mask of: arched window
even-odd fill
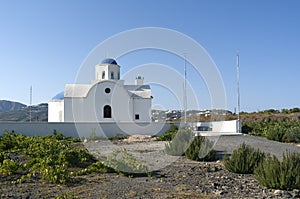
[[[111,79],[114,79],[114,72],[112,70],[111,75]]]
[[[112,113],[111,115],[112,110],[111,112],[111,106],[107,105],[105,105],[103,109],[103,117],[106,118],[111,118],[111,117]]]
[[[102,79],[105,79],[105,71],[103,71],[102,74]]]
[[[120,73],[118,73],[118,81],[120,78]]]

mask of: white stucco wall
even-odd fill
[[[120,66],[111,64],[110,65],[104,64],[98,64],[100,65],[96,65],[96,75],[95,79],[97,80],[108,80],[112,79],[114,80],[118,80],[120,76]],[[102,79],[102,73],[105,72],[105,76],[104,79]],[[111,78],[111,72],[115,73],[113,78]]]
[[[168,130],[170,123],[139,123],[139,125],[132,123],[120,122],[122,123],[106,122],[99,123],[93,122],[84,122],[80,123],[68,122],[54,122],[50,123],[40,122],[23,123],[11,122],[0,122],[0,137],[4,131],[14,132],[29,136],[43,136],[51,134],[55,131],[63,134],[67,136],[78,137],[83,138],[81,137],[89,138],[93,132],[99,137],[112,137],[120,133],[131,135],[137,134],[142,135],[155,135],[159,136],[164,132]]]
[[[225,121],[209,122],[199,122],[195,124],[192,125],[196,126],[204,126],[212,128],[212,132],[237,132],[237,124],[238,124],[237,120],[233,120],[229,121]]]
[[[48,122],[64,122],[64,101],[62,100],[50,100],[48,103]]]
[[[237,132],[237,120],[232,120],[230,121],[224,121],[216,122],[212,122],[213,126],[213,131],[218,132]]]
[[[144,122],[149,121],[151,121],[151,107],[152,105],[151,98],[147,99],[139,98],[133,98],[133,118],[135,119],[135,114],[139,114],[139,120],[134,120],[137,122],[138,121]]]
[[[131,99],[128,93],[124,88],[122,81],[118,82],[107,80],[109,81],[102,81],[97,83],[91,88],[86,97],[78,98],[65,97],[65,105],[64,109],[65,113],[65,117],[64,118],[65,122],[71,122],[75,121],[80,122],[95,122],[99,121],[110,122],[124,122],[132,121],[132,106]],[[103,109],[105,105],[111,106],[112,112],[112,118],[103,118]],[[110,93],[106,93],[105,91],[106,87],[110,89]]]

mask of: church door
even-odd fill
[[[103,117],[106,118],[111,118],[112,117],[111,114],[112,116],[111,111],[111,106],[107,105],[105,107],[104,105],[103,112]]]

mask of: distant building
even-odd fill
[[[138,76],[135,81],[135,85],[124,85],[124,80],[120,80],[120,67],[114,59],[104,59],[101,63],[96,65],[95,70],[95,80],[93,80],[91,84],[67,84],[63,93],[59,94],[49,101],[48,114],[48,122],[130,122],[151,122],[151,111],[152,99],[150,85],[143,85],[144,78]]]

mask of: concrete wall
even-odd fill
[[[112,137],[119,133],[130,135],[153,135],[160,136],[164,132],[168,130],[171,123],[150,123],[144,122],[136,123],[122,122],[118,123],[112,122],[103,122],[99,123],[93,122],[82,122],[78,123],[68,122],[64,122],[60,123],[56,122],[49,123],[37,122],[28,123],[8,122],[2,122],[0,125],[0,136],[5,131],[13,131],[16,133],[21,133],[25,135],[32,136],[42,136],[54,133],[54,131],[59,132],[67,136],[78,137],[83,137],[87,138],[94,134],[100,137]],[[212,132],[226,133],[229,132],[233,133],[237,132],[237,120],[231,121],[216,122],[206,123],[197,123],[197,125],[212,125]],[[178,123],[175,123],[175,125],[179,126],[183,124]]]
[[[64,100],[50,100],[48,103],[48,122],[64,122]]]
[[[48,123],[36,122],[28,123],[6,122],[4,123],[0,123],[0,136],[5,131],[20,133],[29,136],[43,136],[54,133],[54,131],[59,132],[67,136],[78,137],[84,137],[88,138],[91,134],[95,133],[98,137],[112,137],[119,133],[130,135],[138,134],[143,135],[156,135],[158,136],[162,133],[168,130],[170,123],[118,123],[118,124],[110,122],[94,123],[90,122],[74,123],[69,122],[59,123]]]
[[[148,108],[151,108],[151,99],[144,99],[138,98],[134,98],[132,99],[133,103],[133,117],[135,120],[135,114],[139,114],[139,121],[144,122],[151,121],[151,110]]]
[[[237,132],[237,120],[233,120],[231,121],[226,121],[216,122],[212,122],[213,126],[213,131],[218,132]]]
[[[237,132],[238,125],[238,121],[236,120],[232,120],[230,121],[226,121],[208,122],[199,122],[194,124],[194,126],[204,126],[212,128],[212,132]]]

